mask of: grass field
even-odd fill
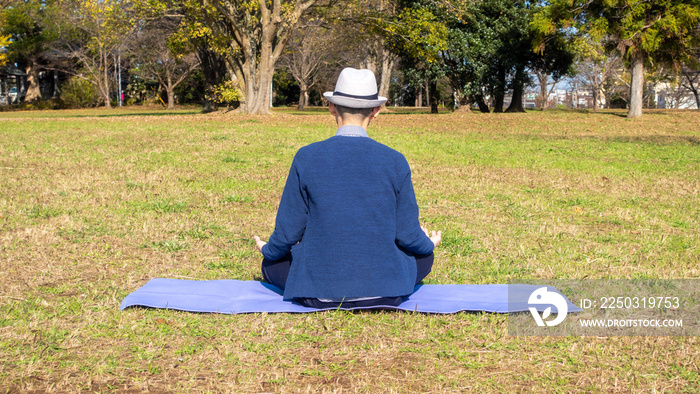
[[[694,337],[509,337],[503,315],[467,313],[444,316],[382,312],[291,314],[213,315],[142,309],[118,310],[123,298],[153,277],[250,280],[259,278],[260,259],[250,236],[269,236],[289,166],[296,149],[334,134],[334,122],[322,110],[307,114],[281,110],[267,117],[199,113],[195,110],[169,111],[103,110],[0,113],[0,387],[9,392],[141,392],[209,391],[214,392],[337,392],[542,391],[697,392],[700,388],[700,341]],[[394,110],[379,117],[369,130],[371,137],[404,153],[410,163],[423,224],[444,233],[428,283],[501,283],[520,278],[700,278],[700,112],[648,111],[640,120],[628,121],[622,112],[591,113],[562,111],[497,114],[458,113],[431,115]]]

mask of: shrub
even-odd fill
[[[235,106],[241,102],[242,95],[237,83],[229,80],[221,84],[214,87],[215,99],[216,102],[227,106]]]
[[[93,107],[97,106],[101,99],[101,98],[95,86],[90,82],[78,77],[71,77],[61,88],[61,98],[67,107],[72,108],[80,108]]]

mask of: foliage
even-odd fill
[[[400,65],[406,82],[410,85],[417,88],[427,82],[429,91],[431,112],[436,114],[438,110],[437,104],[439,100],[437,82],[447,74],[443,56],[450,46],[449,38],[450,30],[443,18],[445,16],[443,7],[438,4],[427,2],[399,1],[400,10],[395,16],[386,22],[383,30],[387,37],[387,42],[390,49],[400,56]]]
[[[644,66],[663,63],[678,69],[681,63],[690,56],[690,52],[700,44],[700,32],[697,27],[700,22],[700,0],[658,0],[654,1],[638,0],[554,0],[544,11],[538,14],[533,25],[542,38],[560,31],[570,31],[589,36],[595,41],[601,41],[609,51],[618,51],[629,65],[631,72],[636,73],[630,85],[631,99],[629,117],[641,116],[641,102],[643,83],[642,71]]]
[[[200,64],[193,52],[194,48],[190,41],[182,39],[183,26],[177,13],[173,9],[173,16],[159,15],[153,16],[134,34],[134,38],[130,46],[130,50],[137,65],[131,72],[143,79],[150,79],[158,82],[167,95],[167,103],[168,109],[173,109],[175,104],[175,88],[186,79],[189,74]]]
[[[573,56],[569,48],[569,43],[560,36],[556,41],[557,45],[552,45],[544,51],[534,52],[532,43],[534,36],[530,28],[533,12],[531,3],[526,1],[496,0],[477,0],[472,2],[454,1],[441,2],[423,1],[413,1],[399,2],[407,8],[401,11],[393,24],[388,23],[385,31],[389,31],[394,50],[402,56],[402,67],[408,82],[418,86],[426,80],[436,81],[445,76],[449,78],[451,88],[460,104],[479,103],[481,111],[488,111],[485,101],[486,96],[493,97],[495,111],[501,111],[506,90],[514,89],[514,96],[519,96],[528,80],[527,69],[539,69],[548,76],[559,78],[570,71]],[[514,101],[514,110],[522,110],[522,106]]]
[[[443,21],[435,14],[439,11],[411,3],[411,6],[403,9],[392,22],[386,24],[385,31],[390,38],[389,45],[404,57],[420,60],[429,64],[439,62],[441,58],[441,52],[447,50],[449,46],[448,38],[449,30]]]
[[[229,80],[215,87],[214,92],[216,96],[216,101],[221,104],[229,106],[240,102],[243,96],[236,82]]]
[[[227,64],[239,81],[245,97],[241,110],[248,113],[265,114],[269,113],[270,84],[273,78],[275,65],[282,54],[292,32],[296,27],[301,17],[317,0],[296,1],[286,0],[279,0],[271,2],[252,2],[237,0],[211,1],[207,0],[188,0],[183,3],[188,11],[195,11],[199,16],[189,22],[193,34],[201,34],[207,41],[216,45],[215,52],[225,58]]]
[[[572,27],[589,36],[594,40],[604,42],[609,50],[617,50],[629,60],[630,55],[637,52],[645,55],[649,62],[667,62],[674,63],[679,61],[689,54],[689,50],[696,47],[698,38],[697,26],[700,19],[700,3],[696,0],[660,0],[656,1],[630,0],[555,0],[545,11],[539,14],[533,24],[541,33],[553,33],[557,30],[567,29]]]
[[[113,65],[113,56],[117,54],[128,38],[137,28],[140,22],[135,16],[133,3],[125,0],[61,0],[60,4],[62,13],[55,15],[52,28],[56,33],[58,38],[51,51],[57,66],[64,72],[87,79],[95,85],[105,106],[110,107],[110,86],[112,79],[109,75],[110,69]]]
[[[273,103],[274,106],[284,106],[292,104],[295,100],[296,97],[300,97],[300,91],[298,83],[292,75],[286,69],[282,68],[277,70],[274,75],[273,86],[274,90]]]
[[[94,84],[82,78],[76,77],[70,77],[67,82],[62,85],[62,93],[61,97],[66,106],[70,108],[83,108],[94,107],[100,102],[100,96]]]
[[[178,99],[178,104],[202,104],[204,101],[205,86],[203,73],[201,69],[195,69],[184,81],[175,88],[175,94]]]
[[[10,36],[6,46],[8,58],[28,74],[26,81],[26,101],[32,101],[41,99],[41,93],[39,79],[39,72],[46,63],[46,53],[50,44],[55,40],[56,36],[54,32],[46,26],[58,11],[55,1],[27,0],[29,1],[15,2],[11,5],[2,9],[0,17],[2,21],[0,25],[0,35]]]
[[[0,32],[10,38],[7,48],[9,54],[12,59],[16,61],[28,56],[36,56],[45,50],[46,41],[52,38],[53,34],[44,27],[44,19],[52,2],[42,2],[34,0],[16,3],[2,10],[2,23]]]
[[[140,103],[146,100],[146,96],[148,92],[146,84],[142,79],[138,78],[133,78],[124,91],[125,95],[128,97],[127,104],[128,105]]]
[[[6,35],[4,36],[0,35],[0,48],[3,48],[0,52],[0,66],[4,65],[8,60],[7,52],[4,49],[4,48],[6,48],[10,42],[10,40],[9,42],[10,36]]]

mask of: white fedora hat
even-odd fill
[[[325,92],[324,97],[334,104],[346,107],[355,108],[372,108],[380,106],[386,102],[388,98],[379,96],[375,76],[371,70],[364,69],[344,68],[340,74],[337,81],[334,92]]]

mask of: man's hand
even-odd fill
[[[262,254],[262,248],[267,242],[262,241],[256,234],[253,238],[255,240],[258,251]]]
[[[427,228],[421,226],[421,228],[424,232],[430,239],[433,243],[435,248],[436,247],[437,247],[441,241],[442,237],[442,232],[440,231],[435,231],[429,232]]]

